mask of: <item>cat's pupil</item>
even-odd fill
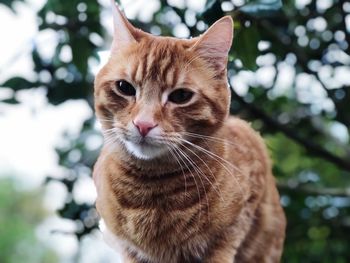
[[[182,104],[187,102],[192,98],[193,94],[194,93],[190,91],[185,89],[178,89],[174,91],[168,96],[168,100],[174,103],[178,104]]]
[[[121,80],[116,82],[116,87],[119,91],[120,92],[125,95],[130,96],[134,96],[136,95],[136,91],[134,87],[128,82],[124,80]]]

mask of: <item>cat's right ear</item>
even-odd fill
[[[112,52],[118,50],[122,47],[128,46],[132,43],[136,42],[136,41],[133,35],[133,27],[122,13],[117,5],[114,0],[111,0],[111,5],[113,17],[114,27],[113,37],[112,48]]]
[[[225,16],[216,22],[202,35],[198,39],[193,48],[194,52],[195,51],[211,65],[217,70],[220,71],[225,70],[227,65],[228,55],[232,43],[233,33],[233,19],[229,16]]]

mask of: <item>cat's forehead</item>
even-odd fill
[[[193,54],[189,50],[191,41],[187,41],[163,37],[153,37],[140,41],[129,54],[129,60],[127,65],[127,74],[136,84],[141,85],[147,82],[162,84],[165,86],[175,86],[179,81],[183,81],[183,74],[188,62]]]

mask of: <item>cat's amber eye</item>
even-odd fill
[[[180,88],[182,89],[178,89],[170,93],[168,97],[168,101],[178,104],[183,104],[189,101],[192,97],[194,93],[191,91],[186,89]]]
[[[124,80],[119,80],[118,82],[117,80],[115,84],[117,89],[121,94],[128,96],[135,96],[136,94],[136,89],[128,82]]]

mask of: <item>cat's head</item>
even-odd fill
[[[168,152],[176,145],[186,144],[185,140],[190,141],[197,135],[210,135],[220,128],[223,122],[227,118],[230,100],[230,92],[228,87],[226,70],[228,54],[231,45],[233,33],[233,23],[231,18],[227,16],[219,20],[202,35],[188,40],[165,37],[154,36],[133,27],[122,14],[112,0],[113,4],[114,28],[114,37],[109,60],[96,77],[95,84],[95,102],[96,114],[101,122],[107,143],[123,145],[128,152],[139,159],[152,159],[159,157]]]

